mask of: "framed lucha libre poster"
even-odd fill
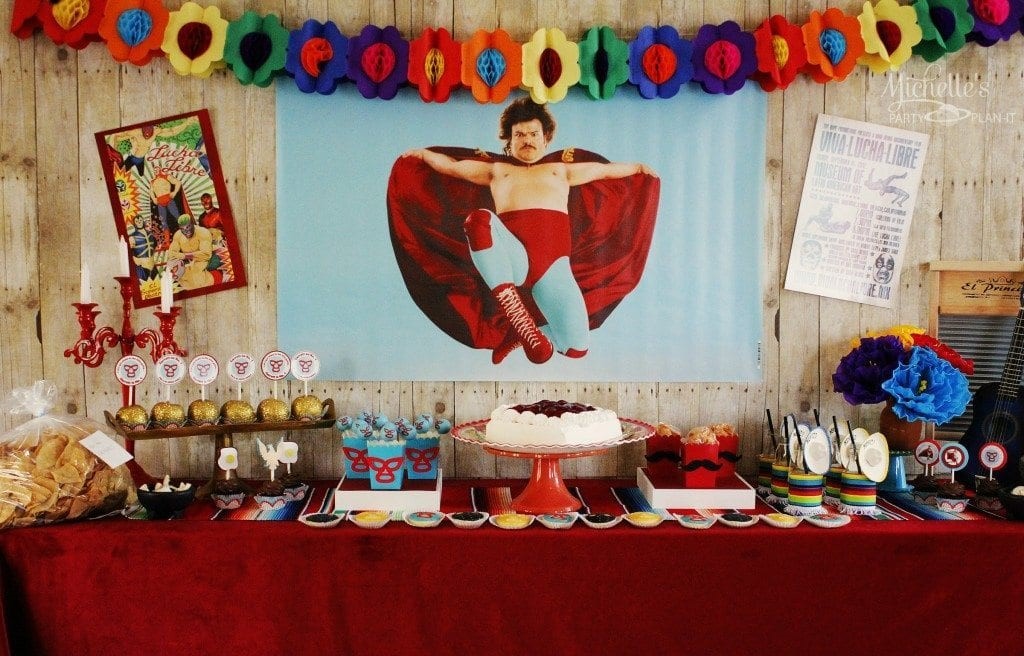
[[[99,132],[95,135],[118,233],[128,244],[130,262],[129,271],[134,280],[134,302],[137,307],[158,304],[161,294],[161,278],[165,270],[172,274],[174,297],[190,297],[245,285],[245,274],[231,209],[222,174],[208,113],[206,109]]]

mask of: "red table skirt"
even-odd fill
[[[669,521],[654,530],[622,526],[598,531],[578,524],[566,532],[535,526],[519,531],[457,529],[446,522],[434,529],[417,529],[395,522],[375,531],[351,525],[319,531],[294,522],[204,521],[147,522],[118,519],[9,530],[0,534],[3,593],[12,654],[50,654],[635,654],[938,653],[1021,654],[1019,619],[1024,615],[1024,560],[1020,553],[1024,524],[1005,521],[864,521],[834,531],[810,527],[689,530]],[[584,491],[610,481],[576,481]],[[466,481],[446,481],[446,488],[468,486]]]

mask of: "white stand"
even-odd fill
[[[442,485],[442,473],[439,469],[436,480],[410,479],[403,480],[403,490],[377,490],[369,489],[369,479],[353,479],[348,481],[343,477],[335,489],[334,507],[336,511],[342,510],[427,511],[439,511]]]

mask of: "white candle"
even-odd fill
[[[83,262],[81,267],[80,290],[80,303],[85,304],[91,303],[91,291],[89,270],[87,264]]]
[[[122,277],[129,277],[129,265],[128,261],[129,259],[126,242],[123,236],[119,238],[119,248],[118,252],[120,265],[119,270],[119,275]]]
[[[165,269],[162,276],[161,283],[161,312],[165,313],[169,313],[173,302],[173,281],[169,270]]]

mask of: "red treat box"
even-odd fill
[[[718,436],[719,445],[718,454],[718,461],[721,466],[717,473],[717,479],[721,480],[732,478],[736,470],[736,465],[739,459],[739,436],[735,434]]]
[[[682,448],[682,465],[684,486],[688,488],[712,488],[716,487],[717,470],[719,469],[718,462],[719,444],[684,444]]]
[[[679,474],[679,470],[681,443],[681,438],[679,434],[670,430],[664,430],[660,425],[657,432],[646,440],[646,469],[659,474]]]

